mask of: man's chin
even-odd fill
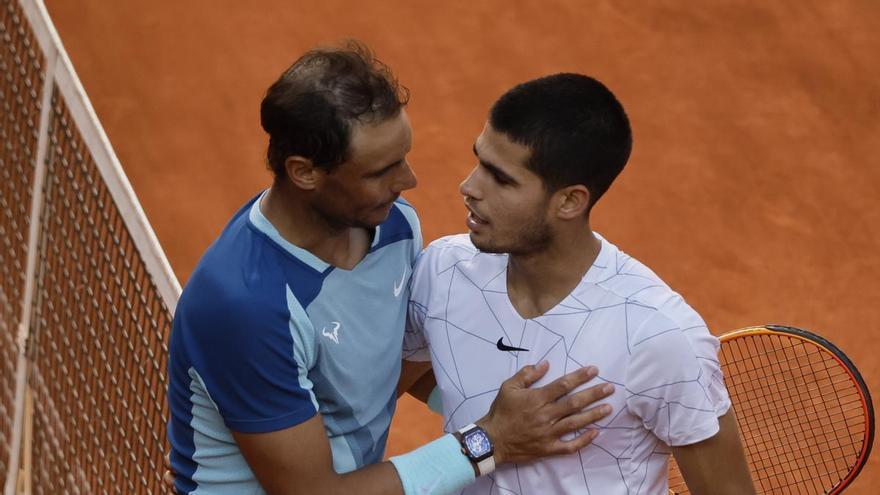
[[[487,253],[491,253],[495,254],[504,253],[505,251],[484,238],[478,235],[473,232],[470,232],[469,235],[470,240],[473,245],[482,252]]]
[[[352,226],[365,229],[374,229],[382,224],[387,220],[390,215],[390,211],[386,212],[387,213],[373,215],[367,218],[362,218],[355,221]]]
[[[393,209],[394,201],[388,202],[390,203],[383,204],[376,208],[372,214],[369,220],[373,223],[372,228],[373,228],[385,222],[389,218],[390,214]]]
[[[379,221],[367,220],[361,220],[353,223],[352,227],[367,230],[373,230],[375,229],[385,222],[386,217]]]

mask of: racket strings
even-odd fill
[[[848,372],[829,351],[814,343],[784,334],[761,334],[724,341],[720,355],[728,390],[736,410],[744,447],[753,479],[760,494],[813,494],[826,493],[848,475],[862,450],[867,424],[863,409],[862,393]],[[672,461],[670,473],[670,486],[676,494],[688,493],[680,473]]]
[[[754,480],[763,493],[801,493],[791,488],[803,488],[805,493],[822,493],[825,487],[834,486],[847,475],[860,450],[865,421],[861,411],[860,394],[847,373],[829,353],[800,339],[779,335],[764,335],[758,338],[738,339],[729,342],[722,352],[731,397],[741,418],[750,418],[749,423],[740,425]]]
[[[780,466],[791,465],[792,460],[790,456],[792,440],[801,437],[800,431],[794,430],[796,417],[786,413],[792,410],[791,395],[783,392],[801,387],[785,386],[789,382],[794,381],[795,377],[775,374],[780,363],[776,359],[768,360],[765,366],[756,366],[757,361],[770,358],[772,353],[762,352],[758,360],[752,355],[747,359],[749,366],[756,371],[761,371],[764,376],[776,376],[782,379],[770,380],[750,380],[749,394],[743,409],[751,412],[756,420],[767,425],[767,435],[776,437],[777,445],[769,449],[765,442],[761,442],[752,449],[748,449],[753,457],[757,457],[755,469],[767,476],[793,474],[795,470],[773,465],[774,461],[784,461]],[[779,430],[794,432],[788,437],[779,437]],[[767,398],[783,397],[787,399],[785,404]],[[732,379],[731,389],[737,390],[743,388]],[[745,438],[753,438],[752,430],[749,429],[743,433]],[[741,402],[741,394],[732,392],[733,397]],[[792,361],[800,361],[799,357],[787,360],[790,366]],[[760,384],[759,393],[755,393],[755,384]],[[808,415],[812,411],[807,411],[801,417]],[[761,475],[756,481],[761,482]]]

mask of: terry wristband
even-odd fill
[[[436,413],[441,415],[443,414],[442,403],[442,399],[439,387],[435,386],[432,390],[428,397],[427,404],[430,410]]]
[[[394,457],[390,459],[397,471],[406,495],[444,495],[456,493],[475,480],[474,468],[469,460],[462,453],[460,444],[453,435],[448,434],[404,455]]]

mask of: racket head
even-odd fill
[[[727,386],[736,410],[739,429],[756,489],[762,494],[839,494],[856,478],[869,457],[874,435],[874,412],[871,396],[859,371],[845,354],[828,340],[809,331],[783,325],[765,325],[737,330],[722,335],[719,355]],[[670,493],[683,494],[688,491],[675,462],[670,460]]]

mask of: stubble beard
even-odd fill
[[[493,242],[491,238],[485,242],[481,242],[475,239],[473,234],[470,235],[472,243],[481,251],[486,253],[505,254],[520,256],[532,255],[542,251],[551,245],[555,235],[549,224],[542,218],[538,216],[533,218],[511,235],[512,240],[508,242]]]

